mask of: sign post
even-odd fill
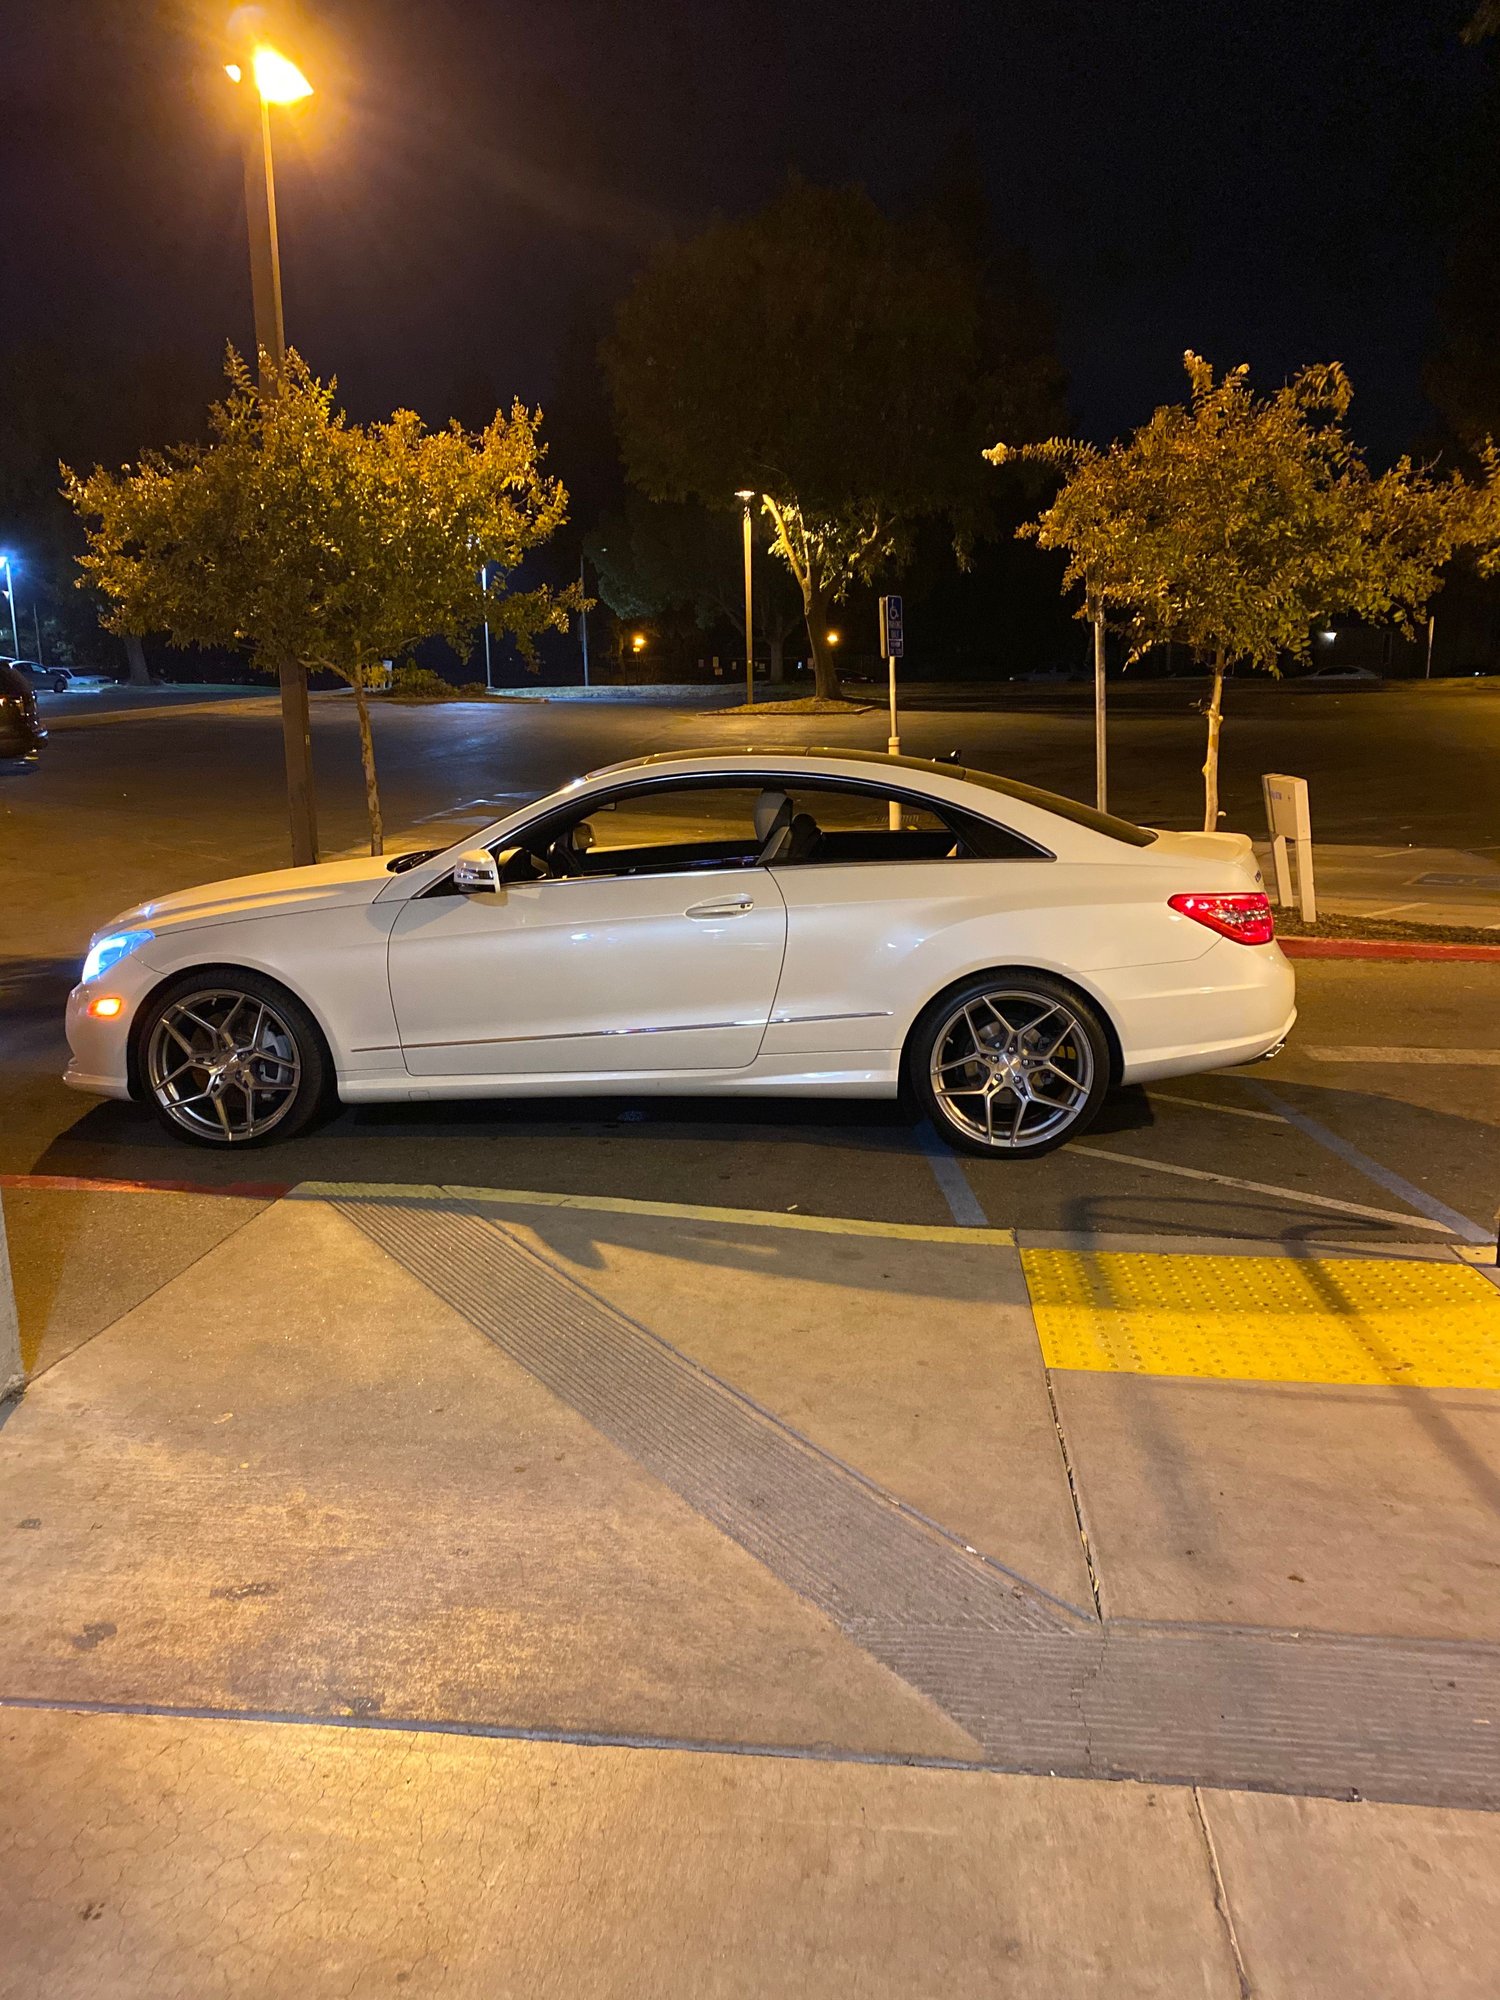
[[[900,754],[897,696],[896,662],[904,655],[903,601],[899,595],[886,595],[879,599],[880,649],[888,667],[889,713],[888,754],[894,757]],[[890,823],[893,830],[900,829],[900,807],[893,802],[890,807]]]
[[[21,1393],[25,1385],[25,1376],[21,1359],[18,1318],[9,1262],[3,1210],[0,1206],[0,1403]]]
[[[1308,784],[1303,778],[1267,773],[1262,780],[1267,823],[1272,842],[1276,898],[1279,904],[1287,907],[1293,902],[1289,847],[1293,847],[1296,870],[1297,903],[1304,923],[1315,923],[1316,913]]]

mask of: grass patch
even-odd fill
[[[832,699],[815,696],[783,699],[768,695],[764,700],[715,709],[711,712],[718,715],[737,715],[777,716],[787,714],[812,715],[854,715],[872,712],[879,704],[843,699]]]

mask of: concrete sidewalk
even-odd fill
[[[1086,1240],[531,1195],[330,1185],[275,1202],[160,1194],[7,1194],[31,1388],[0,1433],[0,1540],[7,1576],[0,1705],[10,1781],[0,1802],[1,1995],[557,1994],[1135,1995],[1488,1995],[1500,1928],[1500,1286],[1439,1243],[1352,1250]]]
[[[1500,845],[1482,852],[1408,846],[1387,848],[1325,844],[1314,841],[1314,870],[1317,906],[1324,913],[1495,931],[1500,938]],[[1267,883],[1275,886],[1269,842],[1257,839],[1256,852]]]

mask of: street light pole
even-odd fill
[[[259,115],[243,120],[245,196],[258,372],[262,388],[277,381],[286,353],[270,118],[271,102],[292,102],[312,92],[299,71],[269,49],[255,49],[249,64]],[[277,663],[293,865],[316,864],[318,849],[306,672],[300,662],[285,657]],[[230,78],[239,84],[242,73],[238,65],[229,65]]]
[[[587,688],[590,684],[585,569],[585,556],[581,552],[579,574],[581,602],[580,611],[580,637],[582,661],[583,684]]]
[[[259,119],[245,123],[244,168],[255,332],[261,379],[265,380],[267,359],[273,369],[279,369],[285,360],[285,339],[269,101],[257,94]]]
[[[492,691],[491,663],[491,636],[488,615],[488,565],[484,563],[481,567],[479,578],[483,599],[484,618],[483,622],[485,677],[486,693]]]
[[[754,705],[753,582],[752,571],[752,555],[753,549],[751,504],[756,496],[752,489],[739,489],[735,495],[743,501],[743,543],[746,667],[746,705]]]
[[[9,611],[12,636],[12,657],[19,657],[19,648],[11,558],[8,553],[0,557],[4,565],[6,581],[6,595]]]

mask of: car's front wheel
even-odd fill
[[[248,1147],[294,1136],[316,1116],[329,1094],[333,1073],[323,1037],[307,1010],[277,983],[253,972],[186,974],[157,995],[140,1034],[140,1081],[160,1121],[177,1136],[208,1147]]]
[[[1044,1154],[1085,1130],[1097,1113],[1110,1081],[1109,1039],[1095,1010],[1068,986],[1043,974],[982,975],[939,999],[918,1022],[910,1043],[910,1079],[920,1104],[939,1133],[953,1146],[990,1156],[1025,1157]]]

